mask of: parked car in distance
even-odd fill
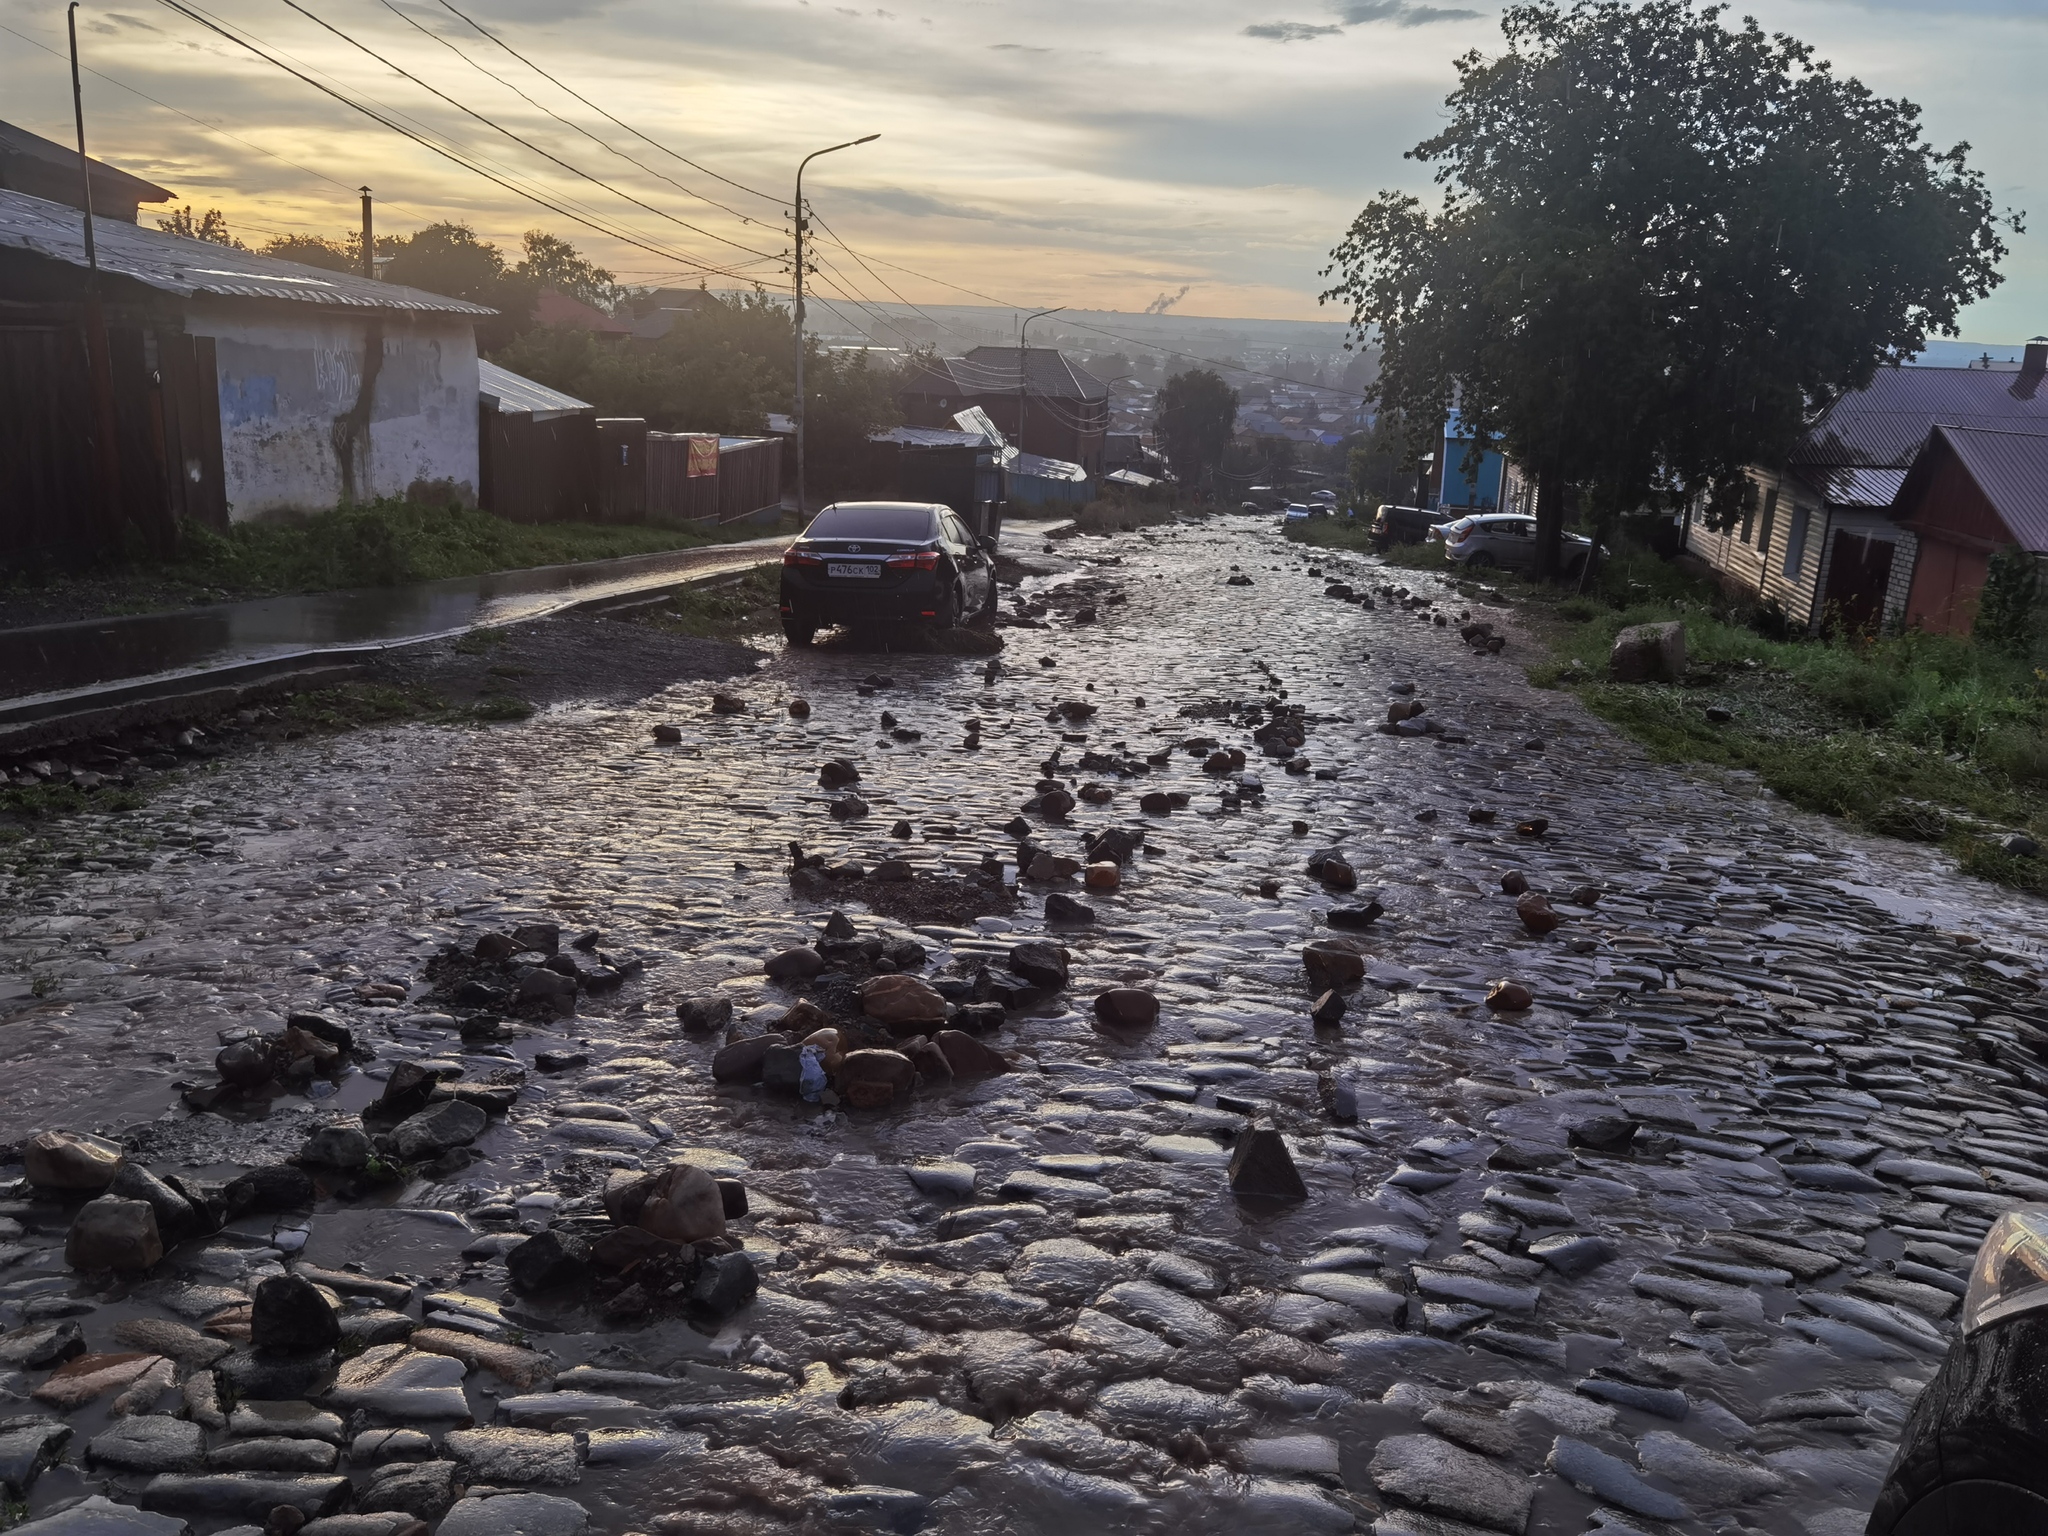
[[[1447,559],[1473,570],[1490,566],[1513,570],[1534,568],[1536,547],[1536,519],[1518,514],[1486,514],[1460,518],[1435,525],[1431,531],[1443,539]],[[1563,535],[1560,551],[1560,572],[1567,577],[1576,579],[1593,547],[1591,539],[1568,533]]]
[[[1300,503],[1291,503],[1284,508],[1282,525],[1283,529],[1288,527],[1306,523],[1314,514],[1308,505]]]
[[[993,611],[996,600],[992,540],[985,546],[946,505],[896,502],[844,502],[826,506],[784,553],[780,592],[782,630],[792,645],[809,645],[817,629],[834,624],[921,624],[944,630]]]
[[[1337,500],[1336,492],[1326,489],[1321,489],[1311,493],[1308,499],[1312,503],[1320,503],[1327,507],[1333,505]]]
[[[1430,509],[1382,504],[1377,511],[1371,529],[1376,546],[1383,549],[1394,543],[1409,544],[1426,542],[1433,526],[1440,521],[1439,514]]]

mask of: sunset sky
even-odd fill
[[[805,151],[872,132],[882,139],[814,163],[808,185],[815,210],[869,265],[827,244],[823,289],[871,299],[1061,304],[1130,310],[1187,287],[1177,313],[1332,319],[1314,300],[1327,251],[1363,200],[1384,185],[1425,190],[1428,179],[1401,152],[1435,129],[1459,52],[1498,47],[1498,5],[1447,0],[891,0],[887,6],[768,0],[689,6],[646,0],[452,0],[569,88],[735,187],[606,121],[431,0],[299,0],[310,11],[473,110],[659,211],[582,181],[371,59],[280,0],[208,0],[197,8],[316,76],[453,144],[550,201],[642,240],[652,251],[594,232],[434,155],[151,0],[82,7],[86,81],[91,150],[226,216],[251,245],[276,232],[341,232],[356,220],[355,186],[373,184],[388,232],[453,217],[502,242],[536,226],[565,236],[633,282],[785,283],[783,197]],[[1998,202],[2048,218],[2036,92],[2048,42],[2048,0],[1769,0],[1752,8],[1767,27],[1790,31],[1881,93],[1917,100],[1934,141],[1970,140]],[[0,0],[0,116],[59,140],[71,136],[61,5]],[[1965,338],[2003,342],[2048,330],[2048,255],[2032,233],[2013,240],[2005,287],[1965,315]]]

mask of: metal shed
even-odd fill
[[[598,479],[596,407],[485,360],[479,360],[479,505],[501,518],[524,523],[597,520],[594,505]]]
[[[178,520],[218,526],[279,511],[313,511],[385,495],[474,502],[478,480],[475,324],[494,313],[484,306],[111,221],[94,221],[112,369],[118,473],[111,488],[96,467],[93,393],[85,350],[86,261],[81,213],[63,204],[0,189],[0,505],[0,561],[90,557],[120,550],[133,528],[159,550],[171,547]]]

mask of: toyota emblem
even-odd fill
[[[862,552],[862,546],[856,543],[852,543],[847,546],[847,552],[852,553],[858,553]]]

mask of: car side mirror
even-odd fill
[[[999,551],[999,535],[981,535],[978,541],[981,548],[992,555]]]

